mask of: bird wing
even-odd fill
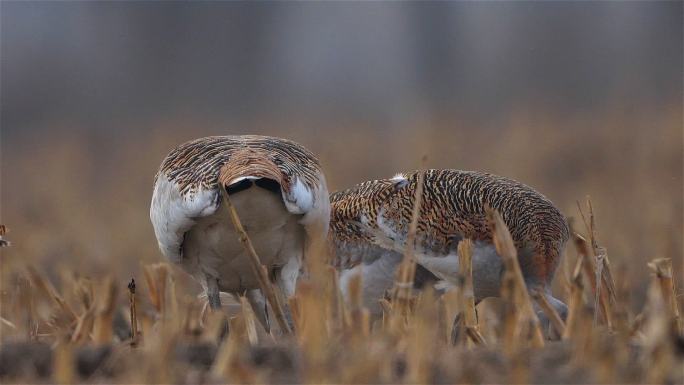
[[[155,184],[150,212],[150,216],[158,243],[161,251],[171,262],[180,263],[182,259],[182,247],[184,234],[192,228],[198,218],[214,214],[220,203],[220,194],[218,189],[201,189],[185,195],[181,194],[178,184],[169,181],[164,174],[158,176]]]

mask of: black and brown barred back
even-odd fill
[[[459,241],[465,238],[476,240],[492,241],[491,228],[486,216],[486,206],[499,211],[508,227],[518,250],[521,266],[529,277],[551,281],[569,234],[567,223],[564,217],[551,201],[533,189],[521,183],[505,178],[485,173],[453,170],[425,170],[423,197],[418,224],[417,238],[423,248],[439,254],[445,254],[455,250]],[[336,244],[361,244],[372,241],[369,235],[359,229],[358,223],[364,216],[372,228],[377,227],[377,217],[380,213],[398,234],[407,234],[415,195],[418,172],[412,172],[400,178],[370,181],[331,195],[331,236]]]
[[[155,179],[155,184],[159,175],[164,175],[178,186],[182,196],[190,195],[199,190],[215,189],[217,186],[221,168],[237,154],[242,155],[246,150],[256,157],[260,156],[268,160],[277,167],[284,176],[283,180],[289,181],[295,176],[299,177],[306,186],[312,189],[319,185],[319,177],[322,173],[321,167],[316,157],[302,146],[294,142],[279,138],[254,135],[242,136],[216,136],[200,138],[180,145],[176,148],[165,158]]]

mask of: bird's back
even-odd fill
[[[199,190],[211,190],[217,187],[222,167],[236,155],[245,152],[250,152],[256,156],[272,162],[282,173],[290,178],[297,177],[302,178],[305,184],[312,187],[320,183],[322,172],[320,164],[316,157],[304,147],[294,142],[284,139],[266,136],[250,135],[238,136],[214,136],[201,138],[184,143],[176,148],[163,160],[160,169],[155,178],[155,183],[161,174],[175,183],[182,194],[190,194]],[[235,175],[239,176],[240,172],[236,170]],[[245,173],[249,170],[240,170]]]
[[[522,269],[537,278],[547,281],[552,278],[569,233],[566,220],[557,208],[546,197],[524,184],[505,178],[485,173],[454,170],[425,170],[423,195],[418,224],[417,239],[419,246],[436,254],[446,254],[455,250],[459,240],[466,238],[491,242],[492,233],[486,214],[486,207],[499,211],[508,227],[518,250]],[[362,221],[371,228],[386,226],[401,237],[405,237],[410,223],[419,172],[412,172],[389,179],[365,182],[350,189],[331,194],[331,236],[339,248],[373,241],[358,223]]]

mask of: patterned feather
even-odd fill
[[[513,180],[485,173],[453,170],[425,170],[423,197],[417,229],[416,248],[433,255],[453,255],[461,239],[469,238],[475,241],[491,242],[492,234],[486,215],[486,207],[498,210],[509,228],[519,254],[520,265],[528,278],[546,284],[552,279],[569,234],[568,226],[564,217],[551,201],[530,187]],[[414,171],[394,178],[365,182],[346,190],[331,194],[331,228],[330,235],[335,255],[335,265],[346,270],[363,261],[369,264],[377,253],[367,253],[377,247],[387,249],[402,250],[410,222],[418,172]]]

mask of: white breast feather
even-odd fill
[[[183,197],[180,193],[178,187],[164,176],[160,174],[155,185],[150,210],[150,216],[159,245],[161,251],[171,262],[180,263],[182,257],[180,248],[183,241],[183,236],[195,223],[195,218],[207,216],[213,214],[217,208],[217,190],[200,190],[191,195]]]

